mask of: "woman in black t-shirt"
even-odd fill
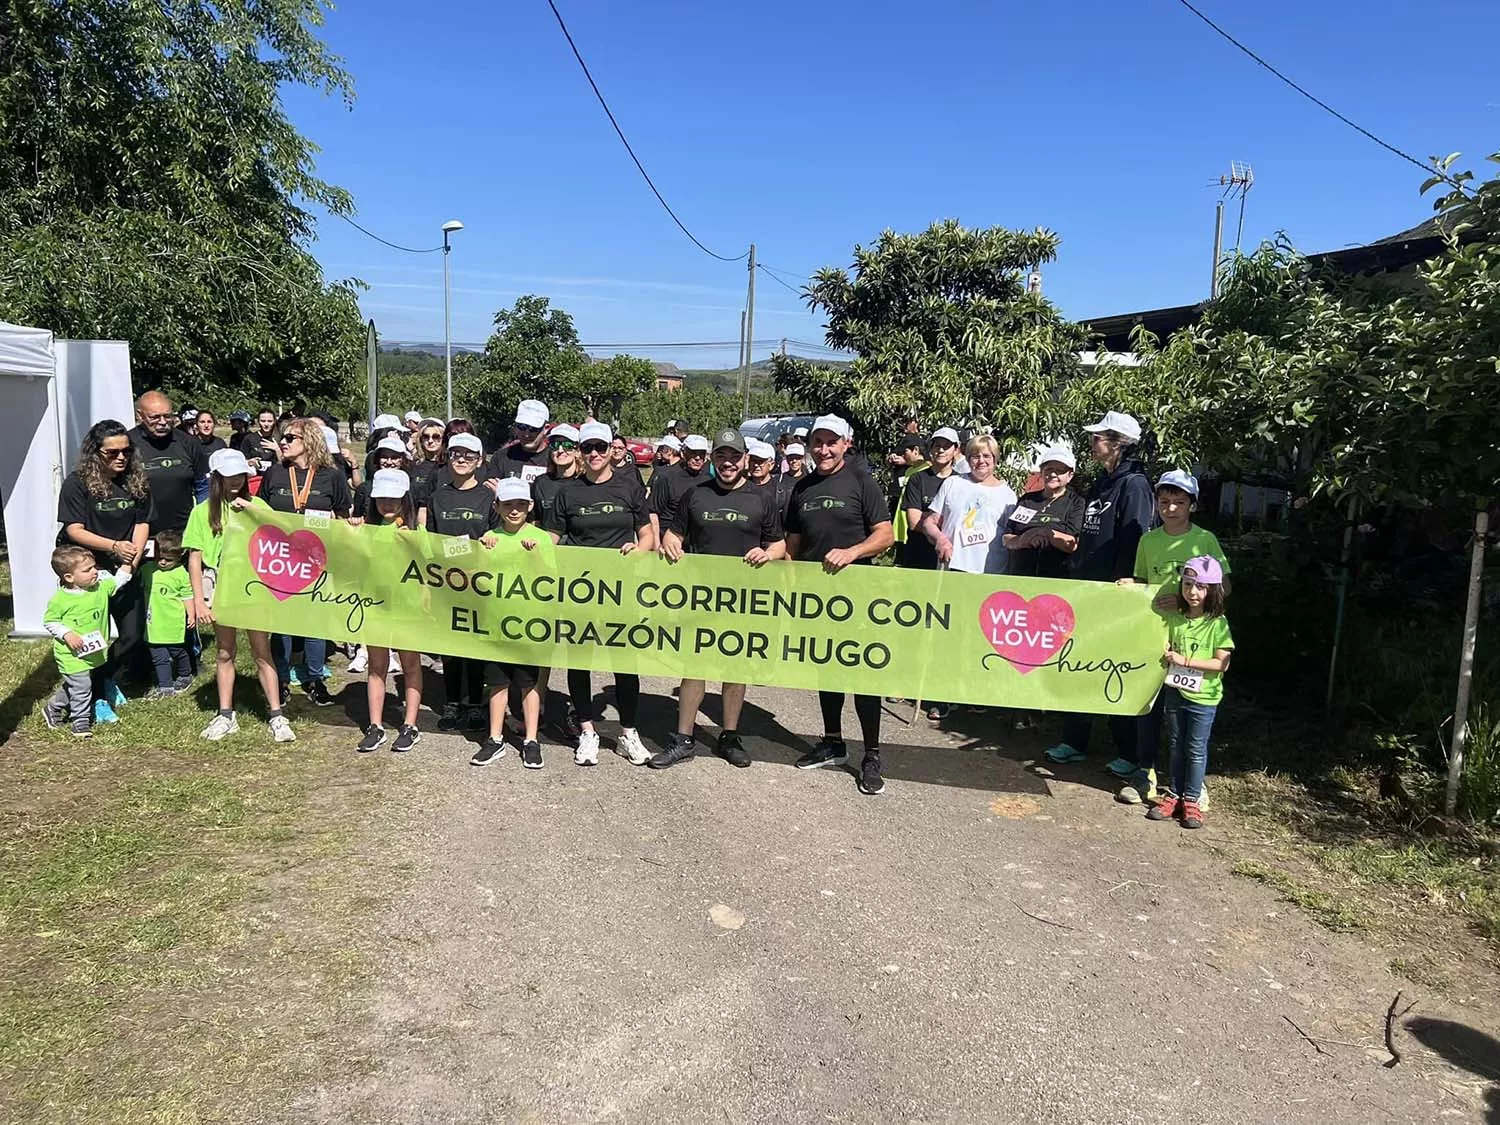
[[[1085,499],[1069,488],[1075,469],[1075,458],[1070,448],[1055,445],[1042,453],[1038,469],[1043,488],[1023,495],[1007,520],[1002,540],[1008,551],[1007,574],[1046,578],[1069,578],[1071,555],[1076,551],[1086,509]]]
[[[625,555],[635,550],[653,551],[655,547],[645,489],[634,474],[615,472],[610,460],[611,429],[602,423],[588,423],[581,427],[579,449],[583,462],[583,474],[566,484],[557,494],[545,528],[556,542],[571,546],[611,549]],[[637,730],[641,678],[632,673],[614,673],[616,701],[622,729],[615,751],[635,765],[644,765],[650,758]],[[582,730],[574,758],[578,765],[596,765],[600,741],[594,724],[600,716],[594,705],[591,677],[588,669],[568,669],[568,688]]]
[[[82,441],[76,469],[63,482],[59,496],[58,519],[61,525],[57,545],[80,545],[93,553],[99,570],[138,570],[143,565],[151,514],[148,482],[126,427],[116,420],[104,420],[92,425]],[[118,636],[105,665],[106,689],[103,702],[111,708],[124,699],[113,679],[118,668],[135,668],[127,660],[139,652],[145,624],[143,583],[139,580],[124,583],[110,599],[110,611]]]
[[[334,466],[319,420],[295,417],[285,422],[278,442],[282,460],[265,471],[259,495],[274,511],[347,519],[353,499],[344,472]],[[327,642],[324,638],[302,638],[307,675],[304,686],[309,699],[319,707],[334,703],[325,686]],[[289,696],[292,670],[291,659],[294,637],[276,633],[272,648],[284,706]]]

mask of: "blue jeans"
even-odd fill
[[[1163,716],[1165,731],[1171,742],[1171,791],[1181,799],[1195,803],[1200,800],[1208,756],[1208,742],[1218,705],[1198,703],[1185,699],[1177,689],[1164,687],[1161,694],[1165,697]]]
[[[1138,770],[1144,771],[1157,768],[1162,737],[1164,711],[1168,689],[1164,686],[1157,696],[1150,711],[1136,719],[1137,729],[1137,741],[1134,759]]]
[[[303,638],[304,659],[309,679],[322,681],[327,675],[325,664],[327,651],[327,640],[322,638]],[[279,682],[286,685],[290,680],[291,658],[294,637],[275,633],[272,638],[272,655]]]

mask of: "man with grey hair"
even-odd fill
[[[137,426],[128,432],[138,460],[147,475],[153,509],[150,524],[153,536],[163,530],[183,531],[196,500],[197,483],[208,474],[207,454],[195,439],[175,427],[177,416],[168,397],[159,391],[148,391],[140,396],[136,403]]]

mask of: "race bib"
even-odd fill
[[[958,532],[958,545],[963,548],[969,548],[983,546],[989,542],[990,536],[988,529],[984,528],[974,528],[968,529],[960,528]]]
[[[1174,664],[1170,666],[1166,679],[1166,685],[1184,692],[1198,693],[1202,691],[1204,679],[1204,673],[1200,670]]]
[[[1010,522],[1019,526],[1024,526],[1030,524],[1036,516],[1038,510],[1034,509],[1017,507],[1012,512],[1009,517]]]
[[[466,537],[445,537],[443,545],[443,553],[446,558],[453,558],[467,555],[473,552],[475,545],[474,541]]]
[[[529,486],[539,477],[545,474],[547,470],[545,466],[528,465],[522,467],[520,479]]]
[[[83,643],[74,655],[82,657],[102,651],[108,646],[100,630],[81,635]]]
[[[303,513],[310,526],[328,527],[332,520],[332,510],[318,510],[308,509]]]

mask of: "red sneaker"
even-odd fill
[[[1182,816],[1182,827],[1188,829],[1197,829],[1203,826],[1203,814],[1197,802],[1191,801],[1183,801],[1181,806]]]
[[[1149,820],[1158,821],[1171,819],[1176,816],[1182,804],[1179,798],[1168,791],[1161,793],[1146,815]]]

